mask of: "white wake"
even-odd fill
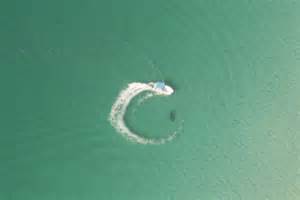
[[[129,140],[136,143],[145,144],[163,144],[175,138],[178,131],[183,127],[181,123],[180,127],[168,136],[164,138],[155,139],[151,138],[145,138],[129,129],[126,125],[124,119],[125,114],[128,106],[133,98],[139,94],[146,91],[151,93],[147,95],[141,100],[143,101],[153,96],[158,95],[167,96],[172,94],[173,90],[170,86],[166,86],[168,91],[164,91],[160,89],[155,88],[153,83],[142,83],[134,82],[129,84],[128,84],[127,88],[121,91],[115,102],[112,107],[109,117],[109,120],[112,126],[123,136]],[[140,105],[143,102],[139,102]]]

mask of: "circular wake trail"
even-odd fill
[[[167,96],[173,94],[173,90],[168,86],[167,86],[172,91],[168,93],[153,87],[153,83],[147,83],[149,84],[143,83],[134,82],[129,84],[128,84],[127,88],[121,91],[115,102],[112,107],[109,118],[111,125],[123,136],[129,140],[136,143],[145,144],[163,144],[167,142],[172,140],[176,135],[178,131],[178,129],[171,134],[165,138],[156,139],[143,137],[129,129],[126,125],[124,118],[127,108],[130,103],[132,99],[141,93],[147,91],[151,92],[152,95],[147,96],[147,98],[157,95]]]

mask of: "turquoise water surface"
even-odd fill
[[[230,1],[178,1],[125,1],[63,0],[43,1],[32,0],[20,2],[12,1],[1,2],[0,35],[1,98],[0,133],[0,200],[121,200],[183,200],[241,200],[296,200],[300,198],[300,157],[299,152],[300,108],[300,2],[291,0]],[[119,92],[132,82],[146,82],[163,80],[175,88],[175,94],[167,97],[153,97],[138,107],[136,98],[129,107],[126,116],[127,124],[145,137],[164,137],[184,120],[184,127],[173,141],[162,145],[140,145],[128,141],[115,131],[108,121],[110,110]],[[176,112],[175,121],[170,120],[171,111]]]

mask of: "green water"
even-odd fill
[[[300,138],[299,134],[300,126],[300,2],[293,0],[276,0],[206,1],[202,0],[180,1],[126,1],[64,0],[42,1],[33,0],[29,1],[0,1],[0,83],[1,87],[0,144],[0,200],[121,200],[201,200],[253,200],[296,200],[300,198]],[[130,125],[146,136],[164,136],[168,130],[174,130],[181,119],[185,121],[183,130],[175,140],[164,145],[153,146],[133,144],[124,139],[112,128],[107,119],[112,105],[120,90],[132,81],[145,82],[164,79],[177,89],[174,96],[150,99],[133,113],[134,105],[129,109],[128,118]],[[171,110],[176,110],[176,120],[172,123],[168,117]]]

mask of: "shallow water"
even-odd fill
[[[157,1],[74,1],[64,0],[42,1],[32,0],[17,3],[13,1],[1,3],[0,54],[1,115],[0,138],[0,199],[26,200],[65,199],[79,200],[108,199],[148,200],[183,199],[225,199],[232,200],[247,199],[298,200],[300,195],[299,154],[300,86],[300,29],[298,23],[300,4],[293,0],[232,1]],[[147,137],[160,137],[177,127],[179,121],[184,120],[184,129],[172,142],[156,146],[135,144],[126,140],[115,131],[108,121],[110,110],[119,92],[131,82],[146,82],[164,80],[175,88],[175,94],[167,98],[163,97],[149,99],[136,108],[134,103],[129,109],[127,119],[130,126]],[[170,122],[169,112],[176,109],[176,122]]]

